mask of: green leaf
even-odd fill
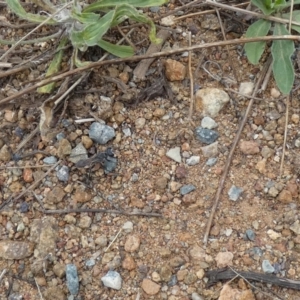
[[[98,14],[92,13],[79,13],[74,11],[71,13],[71,17],[76,20],[84,24],[94,23],[99,21],[100,17]]]
[[[46,77],[49,76],[53,75],[59,72],[62,60],[64,50],[63,49],[67,43],[68,41],[68,39],[66,37],[61,40],[57,49],[58,50],[54,56],[52,60],[46,73]],[[55,84],[57,83],[53,82],[41,87],[36,91],[41,94],[46,94],[44,93],[50,94],[53,90],[55,86]]]
[[[295,73],[294,75],[294,70],[292,62],[291,57],[295,50],[295,47],[293,41],[287,40],[277,40],[273,42],[271,50],[273,59],[273,63],[272,67],[275,80],[278,87],[283,94],[289,94],[292,88],[294,81]],[[284,24],[275,23],[274,32],[273,36],[280,35],[290,35]]]
[[[116,11],[112,10],[106,14],[97,22],[86,25],[83,30],[79,31],[77,31],[74,29],[71,31],[70,38],[74,47],[82,48],[84,45],[89,46],[95,46],[102,37],[108,30],[112,25],[112,21],[113,21],[115,14],[115,12]]]
[[[118,57],[122,57],[121,58],[133,56],[134,52],[133,48],[129,46],[119,45],[112,44],[106,41],[102,40],[98,41],[98,46],[102,48],[106,51]]]
[[[258,7],[265,15],[271,15],[274,11],[275,13],[275,8],[272,7],[272,3],[271,0],[251,0],[251,3]]]
[[[159,6],[164,4],[168,2],[168,0],[102,0],[95,2],[88,6],[82,11],[85,12],[89,12],[98,11],[106,7],[114,7],[120,5],[126,4],[131,5],[135,7],[144,7]]]
[[[298,10],[292,12],[292,21],[299,22],[300,24],[300,11]],[[299,33],[300,33],[300,26],[296,25],[293,25],[292,23],[292,29],[293,29]],[[282,15],[282,17],[288,20],[290,19],[290,13],[286,13]]]
[[[126,4],[124,4],[117,7],[116,8],[116,12],[115,17],[113,21],[113,26],[115,26],[123,22],[126,17],[139,23],[143,23],[149,25],[150,27],[149,37],[152,42],[158,43],[161,41],[160,40],[156,38],[156,29],[155,25],[152,20],[141,13],[139,13],[137,9],[136,10],[133,6]]]
[[[12,11],[21,18],[34,23],[41,23],[45,21],[48,17],[30,13],[27,13],[22,6],[18,0],[6,0],[7,4]],[[47,21],[47,24],[53,24],[51,25],[57,24],[57,22],[51,19],[52,20]]]
[[[253,64],[257,64],[259,61],[263,53],[265,48],[266,42],[260,41],[262,42],[255,42],[247,43],[245,46],[245,50],[248,60]],[[269,31],[271,26],[271,22],[270,21],[261,19],[257,21],[250,26],[249,27],[246,33],[246,37],[249,38],[264,36],[266,36]]]

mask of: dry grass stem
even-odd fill
[[[23,95],[31,92],[42,86],[49,84],[49,83],[59,81],[65,78],[82,72],[90,69],[110,64],[117,64],[127,62],[139,61],[143,59],[154,58],[176,54],[188,51],[192,51],[197,50],[219,46],[223,46],[237,44],[244,44],[250,42],[264,41],[283,40],[289,40],[300,41],[300,36],[296,35],[285,35],[281,36],[270,36],[251,38],[229,40],[191,46],[167,51],[159,52],[148,55],[142,55],[119,59],[116,59],[104,61],[99,61],[86,66],[65,72],[59,75],[55,75],[40,81],[33,85],[15,94],[1,100],[0,101],[0,105],[5,104],[15,99],[19,98]]]

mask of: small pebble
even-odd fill
[[[216,158],[209,158],[206,163],[207,166],[214,166],[216,163],[218,159]]]
[[[92,123],[89,129],[89,137],[93,140],[100,144],[104,145],[105,144],[109,141],[115,137],[115,129],[107,125],[99,123],[100,122],[95,122],[93,123]]]
[[[200,161],[200,156],[192,156],[186,160],[187,165],[193,166],[194,165],[198,164]]]
[[[60,168],[59,169],[56,174],[58,179],[61,181],[66,182],[69,180],[69,168],[67,166],[63,166]]]
[[[205,128],[210,129],[216,128],[218,126],[216,122],[211,118],[207,116],[203,118],[201,122],[201,127]]]
[[[249,229],[247,230],[246,231],[246,236],[250,241],[254,241],[256,236],[253,230]]]
[[[230,200],[235,201],[237,201],[243,191],[243,189],[235,186],[233,185],[232,185],[229,191],[228,192],[228,193]]]
[[[19,209],[21,213],[25,213],[28,212],[29,208],[29,207],[28,203],[24,201],[25,202],[22,202]]]
[[[119,273],[115,271],[108,271],[106,275],[101,278],[102,283],[103,281],[104,286],[108,287],[113,289],[120,290],[122,285],[122,279]]]
[[[73,264],[67,264],[66,267],[66,274],[67,286],[71,294],[74,295],[78,294],[79,290],[79,280],[76,266]]]
[[[133,223],[130,221],[126,221],[128,222],[125,222],[122,228],[126,233],[129,233],[133,231]]]
[[[252,93],[254,87],[254,83],[252,82],[242,82],[240,85],[239,89],[239,93],[243,94],[241,95],[246,95],[250,96]]]
[[[175,147],[171,149],[166,153],[166,156],[170,158],[179,163],[181,163],[180,147]]]
[[[56,139],[59,141],[65,138],[65,134],[63,133],[59,133],[56,135]]]
[[[191,296],[192,300],[204,300],[204,298],[197,293],[195,292],[193,292],[192,294],[192,298]]]
[[[68,160],[74,163],[76,163],[80,160],[86,159],[88,158],[87,151],[83,145],[82,143],[78,143],[75,148],[72,149],[69,157]]]
[[[45,157],[43,160],[44,163],[47,164],[55,164],[57,162],[57,158],[53,156],[48,156],[50,157]]]
[[[185,185],[180,188],[180,193],[181,195],[185,195],[195,190],[196,188],[194,185],[190,184],[186,185]]]
[[[274,272],[275,270],[274,268],[269,261],[270,260],[263,260],[262,265],[262,269],[264,273],[270,273],[270,274]]]
[[[90,268],[94,266],[96,262],[95,261],[94,259],[90,259],[85,262],[86,267]]]
[[[210,129],[199,127],[197,127],[195,132],[196,134],[197,139],[198,139],[203,143],[207,144],[211,144],[215,142],[218,139],[219,135],[216,131]]]

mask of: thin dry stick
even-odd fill
[[[240,125],[239,124],[239,128],[232,145],[228,156],[226,162],[222,176],[216,194],[213,206],[211,210],[206,229],[203,240],[204,245],[206,246],[208,239],[209,234],[213,220],[219,201],[227,176],[233,155],[243,129],[248,117],[250,111],[254,102],[254,99],[250,99],[248,106],[243,119]],[[263,72],[261,73],[254,90],[252,94],[254,96],[255,96],[264,77],[265,73],[268,69],[271,62],[271,57],[270,57],[264,66]]]
[[[49,167],[53,166],[53,164],[49,164],[49,165],[44,164],[42,165],[26,166],[1,166],[0,169],[29,169],[40,168]]]
[[[56,210],[46,210],[43,205],[42,201],[39,198],[35,193],[36,192],[32,191],[33,194],[36,199],[39,203],[41,207],[42,212],[46,214],[59,214],[80,213],[104,213],[117,214],[131,216],[136,216],[157,217],[163,217],[163,215],[158,213],[153,213],[135,212],[121,211],[117,210],[99,209],[88,209],[90,208],[76,209]]]
[[[255,97],[243,94],[244,93],[241,93],[229,88],[225,88],[226,91],[235,93],[236,94],[240,96],[245,98],[252,99],[260,101],[266,101],[266,99]]]
[[[0,283],[2,279],[7,271],[5,268],[1,273],[0,276]]]
[[[228,58],[229,64],[233,72],[234,77],[237,82],[239,82],[238,79],[235,69],[234,69],[231,57],[229,50],[229,45],[226,45],[226,47]],[[221,30],[223,37],[224,40],[227,40],[222,20],[218,9],[215,9],[221,29]],[[216,0],[212,0],[214,1]]]
[[[2,60],[10,53],[24,40],[30,35],[45,24],[50,20],[56,15],[60,12],[67,7],[71,5],[71,3],[68,3],[66,4],[54,13],[51,15],[36,27],[31,31],[19,40],[8,50],[0,57],[0,61]]]
[[[40,299],[44,300],[44,299],[40,290],[39,286],[35,277],[34,276],[35,283],[37,287],[40,298]]]
[[[185,15],[175,18],[174,21],[175,22],[182,19],[190,18],[194,18],[201,15],[210,14],[215,12],[215,10],[213,9],[211,10],[209,10],[198,12]],[[249,2],[245,2],[243,3],[239,3],[241,4],[232,5],[235,7],[241,7],[245,6],[249,4]]]
[[[192,51],[189,51],[188,63],[188,67],[190,80],[190,105],[188,119],[190,121],[192,121],[192,117],[194,104],[194,81],[192,69],[191,63],[192,59]],[[188,38],[189,42],[189,46],[191,46],[191,32],[189,32]]]
[[[115,241],[121,232],[122,230],[122,226],[114,238],[105,250],[104,252],[107,252],[111,246]]]
[[[27,143],[28,142],[38,133],[39,129],[38,125],[31,133],[27,135],[17,147],[15,152],[17,152],[23,148]]]
[[[249,282],[246,278],[236,271],[230,266],[228,266],[237,276],[241,278],[249,284],[252,288],[257,290],[261,292],[261,293],[274,300],[275,300],[273,295],[268,295],[270,294],[266,293],[260,289],[258,288],[254,285]]]
[[[287,137],[288,122],[289,112],[289,101],[290,103],[291,92],[290,94],[286,99],[286,111],[285,126],[284,137],[282,153],[280,168],[280,172],[279,174],[280,178],[281,178],[283,170],[284,161],[285,157],[285,153]]]
[[[118,210],[100,209],[67,209],[65,210],[43,210],[43,213],[48,214],[60,214],[79,213],[86,213],[84,212],[93,213],[102,213],[117,214],[131,216],[137,216],[156,217],[163,217],[162,214],[156,213],[135,212],[131,212]]]
[[[0,207],[0,212],[4,206],[5,207],[9,202],[15,201],[19,199],[24,196],[27,192],[35,188],[45,177],[49,175],[49,173],[62,161],[60,160],[55,164],[40,178],[32,184],[25,190],[19,194],[19,195],[14,198],[10,198],[9,201],[7,201],[1,204]]]
[[[49,83],[59,81],[66,77],[94,68],[102,66],[109,64],[117,64],[126,62],[130,62],[139,61],[143,59],[154,58],[176,54],[184,52],[191,51],[219,46],[231,45],[238,44],[244,44],[250,42],[266,41],[281,40],[291,40],[300,41],[300,36],[294,35],[285,35],[281,36],[270,36],[250,38],[229,40],[197,45],[161,52],[153,53],[149,55],[142,55],[119,59],[116,59],[104,61],[100,61],[90,64],[86,66],[65,72],[40,81],[33,85],[15,94],[4,99],[0,100],[0,105],[7,103],[15,99],[17,99],[21,96]]]
[[[271,16],[268,16],[258,13],[248,10],[241,9],[236,7],[209,0],[206,0],[206,4],[216,7],[217,7],[233,11],[248,15],[251,15],[259,18],[260,19],[264,19],[280,23],[285,24],[289,24],[290,21],[289,20]],[[300,26],[300,23],[292,21],[291,24]]]

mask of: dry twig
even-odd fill
[[[248,104],[248,106],[243,119],[240,125],[239,124],[239,128],[232,145],[228,156],[226,162],[222,176],[219,183],[217,192],[216,193],[214,203],[212,208],[211,209],[210,215],[207,224],[203,240],[204,245],[206,246],[213,219],[218,205],[221,194],[222,191],[225,183],[233,155],[243,129],[248,117],[250,111],[254,102],[254,99],[251,99]],[[272,59],[269,57],[268,61],[265,63],[263,71],[261,73],[254,90],[252,94],[254,96],[255,96],[264,77],[268,69]]]
[[[191,63],[192,59],[192,51],[189,51],[188,62],[188,67],[190,83],[190,105],[188,119],[190,122],[192,119],[193,110],[194,104],[194,81],[192,69]],[[191,32],[189,32],[188,41],[189,39],[189,47],[191,47]]]
[[[10,198],[6,201],[1,204],[0,207],[0,212],[4,206],[5,207],[8,204],[13,201],[15,201],[19,199],[24,196],[27,192],[35,188],[45,177],[49,175],[49,173],[62,161],[60,160],[55,164],[42,176],[32,184],[26,189],[17,196],[14,198]]]
[[[112,64],[117,64],[127,62],[139,61],[143,59],[154,58],[176,54],[184,52],[219,46],[231,45],[238,44],[244,44],[250,42],[266,41],[281,40],[289,40],[300,41],[300,37],[297,35],[285,35],[281,36],[270,36],[251,38],[229,40],[191,46],[192,47],[185,47],[178,49],[171,50],[167,51],[154,53],[150,55],[142,55],[119,59],[116,59],[104,61],[100,61],[90,64],[86,66],[62,73],[59,75],[55,75],[40,81],[33,85],[15,94],[1,100],[0,101],[0,105],[2,105],[19,98],[23,95],[31,92],[44,85],[64,79],[66,77],[91,69],[105,65]]]

